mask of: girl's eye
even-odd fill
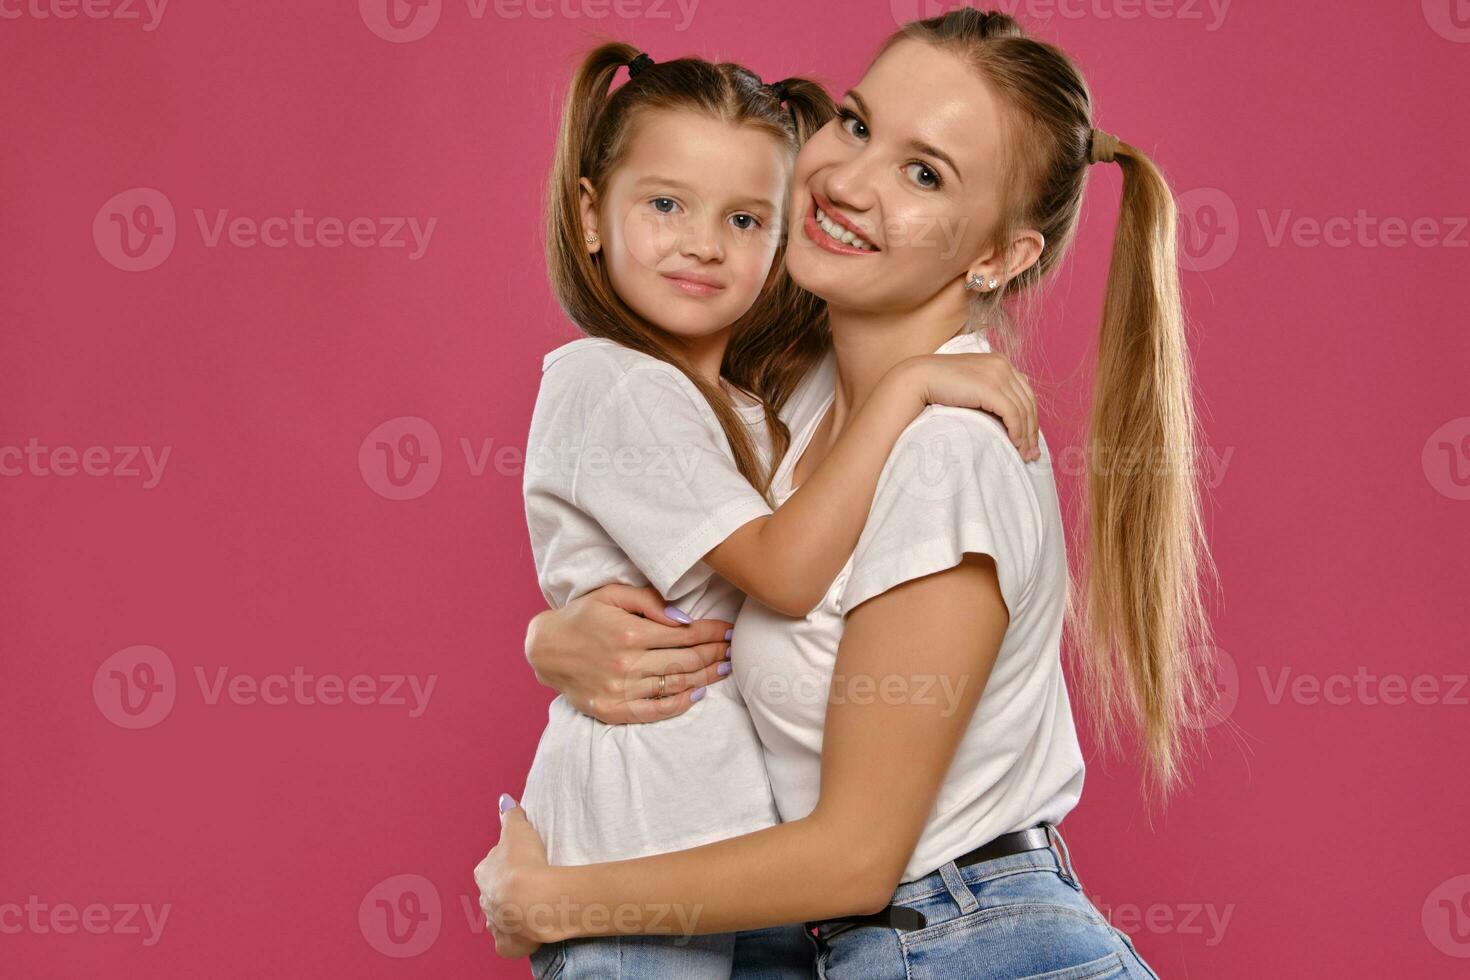
[[[755,216],[748,214],[742,213],[734,215],[730,219],[738,229],[743,231],[752,229],[759,226],[759,221]]]
[[[655,209],[663,214],[673,214],[678,208],[678,204],[672,199],[665,197],[655,198],[650,202]]]
[[[921,186],[927,188],[938,188],[942,182],[938,174],[930,167],[920,162],[915,162],[906,165],[906,171],[913,180]]]
[[[866,140],[869,135],[868,127],[857,115],[847,108],[839,108],[838,114],[842,127],[851,135],[860,140]]]

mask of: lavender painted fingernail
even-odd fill
[[[705,687],[701,687],[694,690],[691,694],[690,698],[691,702],[696,702],[700,700],[704,697],[706,689]]]
[[[693,620],[689,615],[676,607],[672,605],[667,605],[664,611],[665,615],[674,620],[682,624],[690,624]]]
[[[720,675],[727,675],[731,672],[732,666],[731,662],[726,661],[720,663],[717,668],[717,673]]]
[[[726,630],[724,634],[724,640],[727,642],[731,641],[733,636],[733,628]]]
[[[509,793],[501,793],[499,800],[499,811],[503,814],[508,810],[517,805],[515,800]]]

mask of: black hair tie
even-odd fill
[[[788,99],[788,92],[787,88],[783,82],[776,82],[769,85],[778,102],[785,103]]]
[[[627,64],[629,72],[629,77],[633,78],[642,72],[652,67],[656,64],[650,56],[645,53],[641,52]]]

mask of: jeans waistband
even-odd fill
[[[890,901],[890,905],[905,905],[945,891],[962,907],[975,900],[966,886],[1010,874],[1031,870],[1054,870],[1080,889],[1081,885],[1073,867],[1066,843],[1056,825],[1047,825],[1051,844],[1046,847],[992,859],[965,867],[957,867],[952,860],[924,877],[899,885]]]

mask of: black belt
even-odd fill
[[[1042,824],[1035,827],[1003,835],[955,859],[954,864],[961,868],[994,859],[1050,846],[1049,824]],[[848,925],[876,925],[907,931],[924,928],[927,923],[926,917],[918,910],[891,904],[877,913],[855,916],[844,916],[805,923],[808,931],[815,936],[818,926],[839,924]]]

